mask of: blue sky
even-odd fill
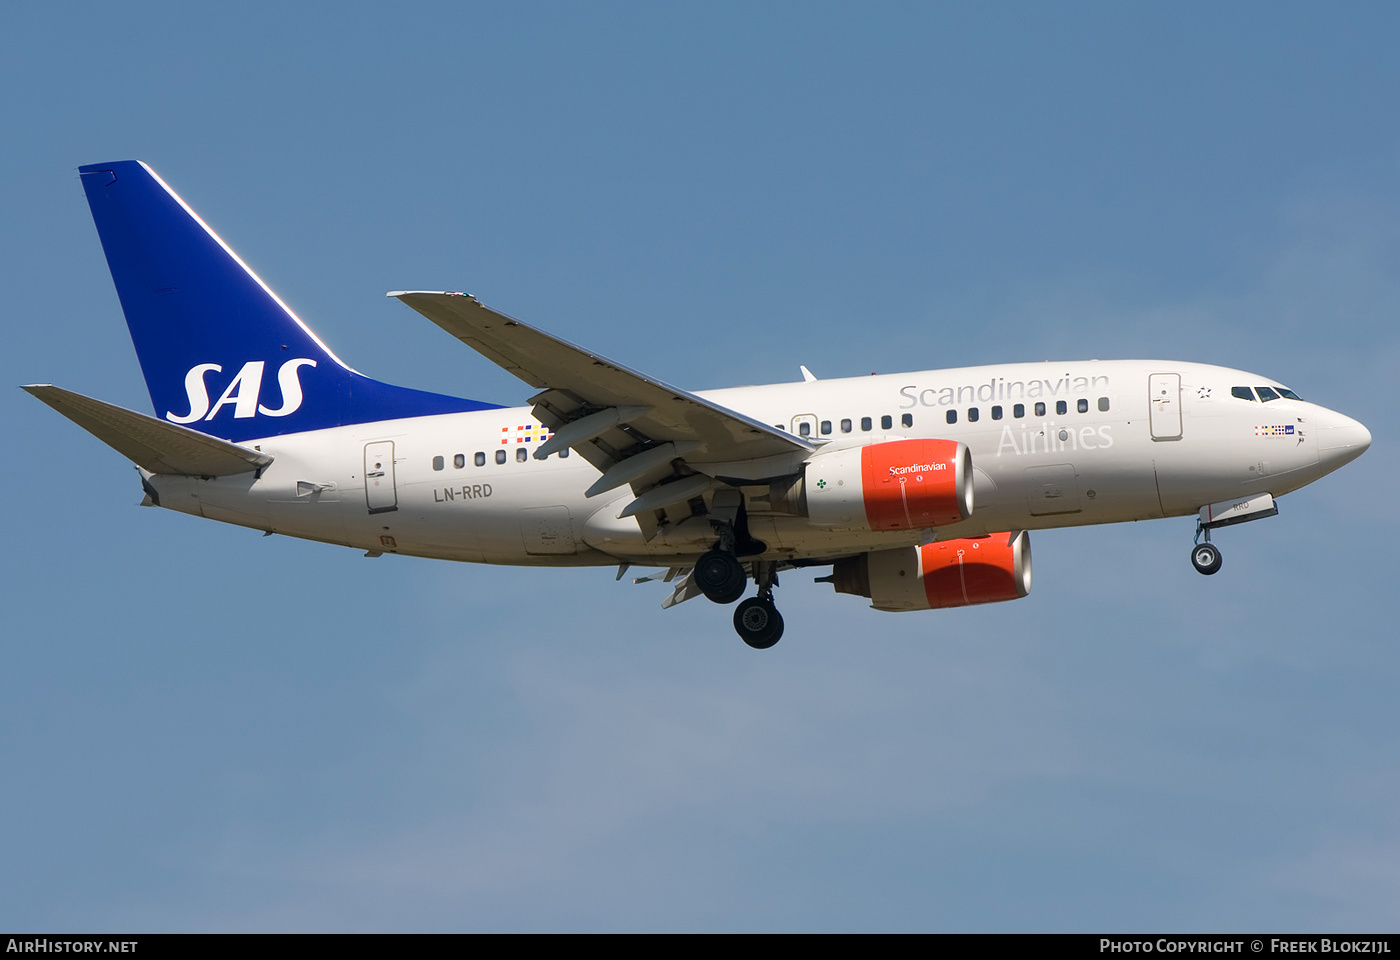
[[[22,5],[6,12],[0,250],[9,336],[0,383],[50,382],[142,410],[149,404],[77,178],[79,163],[144,158],[353,366],[386,381],[510,404],[530,391],[383,294],[387,289],[457,289],[660,378],[696,389],[794,379],[802,362],[822,377],[1037,359],[1160,357],[1253,369],[1368,424],[1376,442],[1361,461],[1282,500],[1279,518],[1222,532],[1223,572],[1205,579],[1189,569],[1190,520],[1035,533],[1035,590],[1016,604],[890,616],[789,573],[779,594],[789,632],[761,656],[736,641],[727,613],[699,600],[662,612],[663,587],[613,583],[611,570],[535,571],[380,558],[143,509],[130,465],[16,388],[0,397],[15,494],[0,586],[6,617],[0,678],[0,928],[11,930],[1390,930],[1400,922],[1400,708],[1396,707],[1394,390],[1400,371],[1400,76],[1393,5],[807,4],[222,5]]]

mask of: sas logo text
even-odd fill
[[[276,375],[281,395],[281,406],[273,408],[260,404],[260,397],[265,361],[248,361],[240,370],[211,407],[205,375],[211,372],[222,373],[221,365],[213,363],[198,364],[187,372],[184,383],[189,403],[189,412],[181,416],[170,410],[165,415],[166,420],[179,424],[186,424],[201,420],[213,420],[224,406],[232,405],[234,419],[252,418],[257,414],[273,417],[287,416],[298,410],[304,399],[298,371],[303,366],[316,367],[315,359],[298,358],[283,362]]]

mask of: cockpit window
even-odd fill
[[[1269,387],[1263,386],[1256,387],[1260,400],[1264,402],[1268,402],[1274,400],[1279,399],[1279,394]]]
[[[1233,397],[1240,399],[1252,401],[1255,399],[1250,387],[1246,386],[1236,386],[1231,388],[1231,393]]]
[[[1302,401],[1302,398],[1292,391],[1286,388],[1278,387],[1277,390],[1282,397],[1293,400]]]

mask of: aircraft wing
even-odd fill
[[[701,486],[688,471],[708,472],[695,464],[721,464],[724,474],[755,479],[790,474],[816,447],[808,441],[640,373],[489,308],[471,296],[459,293],[400,291],[391,294],[491,360],[541,391],[531,398],[536,418],[554,430],[556,436],[535,452],[538,457],[571,446],[603,472],[612,485],[589,490],[591,495],[629,482],[641,500],[631,505],[634,515],[664,506],[670,479],[677,473],[676,500],[687,499]]]

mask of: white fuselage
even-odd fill
[[[921,436],[963,441],[971,451],[976,507],[968,520],[936,530],[939,540],[1003,531],[1118,522],[1192,514],[1205,504],[1264,493],[1280,496],[1317,479],[1358,455],[1359,423],[1309,402],[1284,398],[1263,402],[1232,397],[1232,388],[1275,385],[1269,378],[1204,364],[1148,361],[1085,361],[976,367],[706,391],[708,400],[824,444],[812,458],[834,449]],[[634,494],[625,486],[589,499],[584,493],[600,473],[579,455],[521,458],[517,450],[534,451],[545,433],[526,407],[369,423],[250,441],[275,461],[259,473],[208,479],[148,475],[162,506],[212,519],[379,552],[499,564],[583,565],[627,562],[683,566],[714,545],[714,530],[701,519],[667,526],[648,542],[634,518],[616,518]],[[767,560],[834,557],[916,543],[927,536],[919,531],[877,533],[821,528],[802,516],[768,512],[750,498],[747,513],[750,534],[768,545]]]

